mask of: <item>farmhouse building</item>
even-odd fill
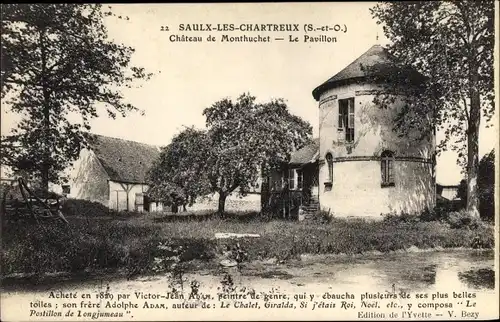
[[[376,76],[402,72],[389,59],[387,51],[379,45],[375,45],[338,73],[314,89],[312,93],[314,98],[319,104],[319,138],[311,144],[292,154],[290,161],[278,174],[271,175],[268,182],[270,192],[287,189],[290,198],[284,212],[296,216],[300,209],[310,210],[321,209],[336,216],[347,217],[378,217],[382,214],[403,212],[416,213],[435,206],[435,136],[422,140],[413,139],[420,133],[412,132],[407,136],[401,138],[394,130],[394,120],[403,105],[403,99],[397,100],[386,109],[375,105],[374,100],[378,92],[385,90],[381,78]],[[265,197],[264,205],[270,197]],[[415,77],[419,82],[423,78]],[[409,86],[415,85],[408,81]]]
[[[154,160],[159,157],[160,151],[158,147],[137,142],[98,135],[92,135],[89,143],[89,147],[81,151],[79,159],[75,162],[71,171],[69,184],[62,187],[62,192],[71,198],[82,199],[101,203],[113,210],[120,211],[160,211],[164,207],[161,203],[150,200],[147,196],[148,186],[146,182],[147,172],[152,165]]]

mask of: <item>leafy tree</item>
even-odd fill
[[[491,152],[484,156],[481,160],[479,164],[478,183],[478,193],[480,201],[479,209],[482,218],[488,220],[494,220],[495,210],[495,154],[493,149]]]
[[[414,69],[423,75],[426,80],[421,86],[404,92],[406,104],[396,121],[396,130],[406,133],[415,128],[422,128],[422,121],[431,114],[432,124],[424,133],[431,134],[436,127],[444,130],[445,138],[438,146],[438,151],[451,145],[451,149],[458,153],[460,164],[464,165],[467,173],[467,210],[477,216],[479,204],[478,193],[478,167],[479,161],[478,144],[480,123],[483,116],[488,123],[494,114],[493,67],[494,23],[494,0],[486,1],[441,1],[381,2],[371,9],[373,16],[383,25],[384,31],[391,43],[388,47],[389,52],[400,65]],[[379,101],[386,102],[392,95],[384,94],[378,97]],[[399,86],[398,90],[406,91],[403,86]]]
[[[479,206],[479,211],[482,219],[493,220],[495,212],[494,194],[495,190],[495,154],[493,149],[492,151],[484,156],[479,163],[478,180],[478,196],[480,201]],[[462,179],[459,185],[457,196],[464,201],[467,199],[467,181]]]
[[[262,173],[267,173],[274,167],[287,160],[291,152],[307,143],[313,130],[310,125],[298,117],[290,114],[284,101],[280,99],[264,103],[257,103],[256,98],[248,94],[243,94],[234,102],[227,98],[219,101],[204,110],[207,128],[206,132],[187,129],[177,136],[170,145],[164,149],[160,159],[151,171],[153,180],[152,191],[168,194],[173,190],[168,182],[180,187],[184,194],[188,196],[190,203],[194,201],[193,197],[200,196],[207,191],[219,194],[218,213],[224,213],[226,197],[237,189],[239,194],[244,195],[254,186]],[[162,184],[169,188],[163,189]]]
[[[193,128],[187,128],[179,134],[175,136],[170,144],[162,149],[160,156],[154,163],[148,174],[150,186],[149,195],[154,198],[160,200],[169,205],[192,205],[195,201],[196,197],[209,193],[210,189],[206,174],[206,157],[210,152],[210,147],[205,131],[197,130]]]
[[[466,202],[467,198],[467,180],[463,179],[462,179],[459,184],[457,192],[457,198],[458,198],[463,201]]]
[[[152,75],[145,73],[143,68],[130,66],[130,58],[135,49],[109,41],[104,22],[105,17],[115,15],[96,4],[6,4],[1,7],[2,58],[1,89],[3,104],[21,116],[21,120],[8,136],[2,138],[2,162],[14,168],[29,171],[41,177],[43,190],[48,190],[49,182],[60,182],[59,173],[78,157],[79,152],[86,144],[86,134],[90,127],[90,120],[98,116],[99,102],[113,119],[118,114],[123,116],[137,108],[125,102],[120,90],[124,86],[130,87],[132,82],[137,79],[147,79]],[[78,117],[78,121],[74,122],[70,120],[72,115]]]

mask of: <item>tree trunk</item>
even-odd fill
[[[468,150],[467,171],[467,211],[475,216],[479,216],[479,202],[477,185],[478,173],[479,158],[478,153],[478,142],[479,130],[470,128],[467,137]]]
[[[470,111],[467,134],[467,147],[468,151],[467,166],[467,203],[466,210],[474,216],[479,217],[479,208],[478,187],[477,183],[479,164],[479,151],[478,147],[481,110],[480,94],[477,88],[478,80],[478,76],[475,72],[470,78]],[[473,66],[471,69],[474,70]]]
[[[227,195],[223,192],[219,192],[218,210],[219,215],[223,215],[225,210],[225,203]]]
[[[44,147],[42,165],[41,174],[42,180],[41,184],[42,184],[41,188],[44,194],[48,195],[49,185],[50,159],[50,149],[49,145],[50,141],[50,96],[46,82],[46,72],[47,62],[45,42],[44,35],[45,37],[45,29],[41,29],[40,33],[41,61],[41,76],[43,96],[43,122],[45,131],[43,141]]]
[[[41,185],[41,189],[42,195],[39,197],[46,198],[48,197],[49,186],[49,182],[48,171],[49,173],[48,167],[48,163],[44,160],[42,167],[42,171],[41,178],[42,176]]]

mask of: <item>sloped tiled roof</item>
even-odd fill
[[[134,183],[146,183],[146,173],[152,165],[155,159],[159,157],[159,148],[155,146],[137,142],[116,138],[99,135],[92,135],[90,139],[90,147],[102,165],[109,176],[109,179],[114,181]]]
[[[305,164],[310,162],[314,162],[317,158],[319,150],[319,138],[315,138],[312,143],[311,143],[296,151],[291,154],[291,157],[289,163],[292,164]]]
[[[345,81],[356,79],[361,79],[373,75],[386,73],[390,73],[403,70],[397,67],[390,58],[388,51],[380,45],[374,45],[363,54],[346,67],[325,82],[314,89],[312,93],[315,100],[319,100],[321,94],[325,91],[336,86]]]

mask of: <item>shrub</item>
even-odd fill
[[[437,221],[442,219],[445,212],[444,212],[440,209],[436,207],[437,208],[431,209],[426,208],[419,216],[420,221],[426,222],[433,221]]]
[[[311,217],[311,221],[316,222],[320,224],[325,224],[330,223],[332,222],[333,216],[330,212],[323,210],[319,210]]]
[[[433,210],[435,217],[436,218],[432,220],[445,220],[447,216],[448,213],[453,212],[459,211],[465,207],[465,201],[461,200],[448,200],[438,195],[436,201],[436,205]]]
[[[411,214],[402,211],[399,215],[395,213],[382,214],[384,223],[394,224],[403,223],[417,222],[421,220],[420,219],[419,216]]]
[[[479,164],[478,183],[478,191],[480,203],[479,209],[480,213],[482,219],[492,221],[494,220],[495,210],[494,198],[495,192],[495,160],[494,149],[491,152],[482,158]]]
[[[446,220],[450,227],[454,229],[465,228],[469,228],[474,229],[478,228],[481,224],[480,218],[473,216],[465,210],[458,211],[449,213]]]
[[[124,271],[131,275],[172,269],[174,263],[180,269],[184,269],[191,260],[208,261],[229,250],[237,260],[275,259],[279,261],[292,259],[301,254],[356,254],[372,251],[384,252],[410,248],[414,246],[423,249],[435,247],[456,247],[493,248],[495,239],[493,226],[484,224],[462,212],[450,214],[449,224],[440,221],[424,222],[409,214],[389,215],[382,221],[370,221],[359,219],[342,219],[328,216],[328,223],[313,220],[301,222],[274,220],[266,223],[254,215],[254,220],[241,222],[236,219],[207,218],[203,221],[182,221],[157,223],[149,217],[131,217],[124,219],[109,216],[88,218],[76,216],[68,217],[70,227],[59,226],[45,222],[41,225],[34,224],[12,223],[2,227],[2,273],[43,273],[59,271],[71,272]],[[259,233],[260,238],[213,239],[216,232]]]
[[[492,151],[484,156],[479,163],[477,182],[477,192],[479,200],[479,209],[480,215],[483,220],[493,221],[495,213],[494,195],[495,191],[495,154],[493,149]],[[467,182],[464,178],[460,183],[458,192],[458,196],[463,202],[464,207],[467,199]]]
[[[485,234],[481,232],[482,233],[475,234],[477,235],[472,238],[471,244],[471,248],[476,249],[490,249],[494,247],[494,238],[492,238],[487,234]]]
[[[86,200],[74,199],[66,199],[62,204],[62,211],[65,216],[73,216],[92,217],[107,216],[114,212],[107,207],[100,203]]]

